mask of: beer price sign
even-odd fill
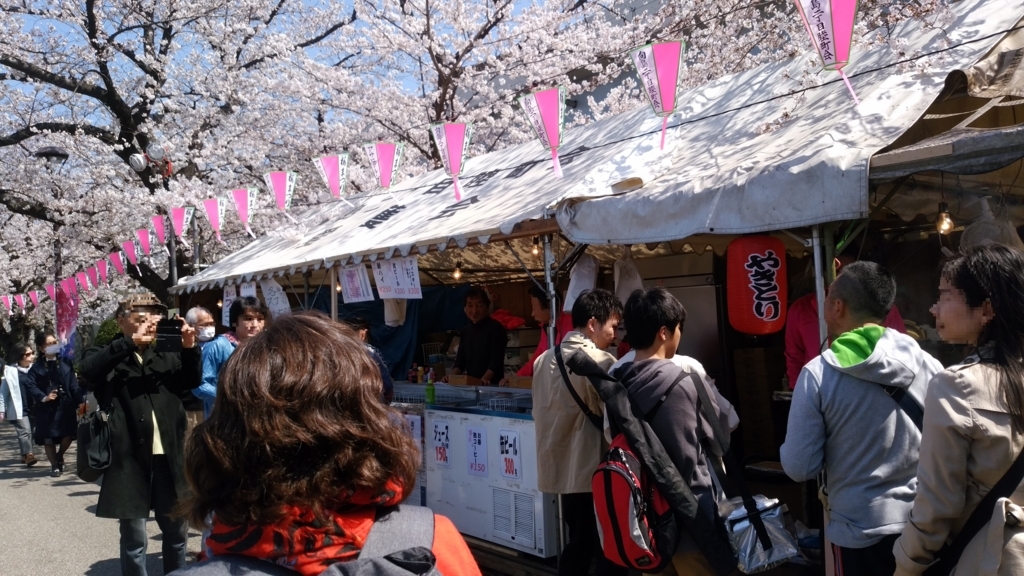
[[[501,464],[501,474],[504,478],[519,480],[522,478],[521,467],[521,446],[518,431],[504,430],[499,430],[499,453]]]

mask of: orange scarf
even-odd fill
[[[310,508],[291,506],[285,508],[286,516],[278,524],[230,526],[217,521],[215,514],[209,537],[205,540],[211,556],[235,554],[263,559],[291,569],[304,576],[317,576],[334,563],[353,560],[357,557],[364,544],[377,515],[378,507],[395,506],[402,501],[404,494],[398,482],[389,481],[382,492],[374,496],[366,492],[357,492],[347,499],[348,505],[341,510],[333,511],[328,525],[318,522]]]

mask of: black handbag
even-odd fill
[[[77,477],[86,482],[93,482],[99,479],[111,463],[111,443],[109,427],[110,405],[105,408],[101,407],[81,419],[78,426],[77,435],[77,448],[76,469]],[[108,395],[107,401],[111,401]]]

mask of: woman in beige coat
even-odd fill
[[[943,341],[974,346],[976,351],[963,362],[936,375],[931,381],[926,401],[918,476],[917,493],[910,518],[894,548],[897,565],[896,576],[923,574],[945,543],[953,541],[981,500],[1012,465],[1024,446],[1024,254],[1002,246],[977,247],[944,267],[939,284],[940,298],[931,310]],[[1019,488],[1008,498],[1000,499],[993,510],[984,512],[991,519],[971,541],[951,574],[964,575],[1024,575],[1024,511],[1024,488]]]

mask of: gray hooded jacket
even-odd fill
[[[781,449],[781,460],[786,473],[797,482],[812,479],[825,467],[830,516],[825,535],[834,543],[846,548],[863,548],[876,543],[886,536],[901,533],[912,509],[917,483],[916,475],[921,435],[915,424],[879,384],[902,388],[923,407],[929,380],[942,369],[941,364],[920,348],[915,340],[894,330],[872,326],[856,330],[839,337],[828,350],[808,363],[801,372],[794,391],[786,439]]]

